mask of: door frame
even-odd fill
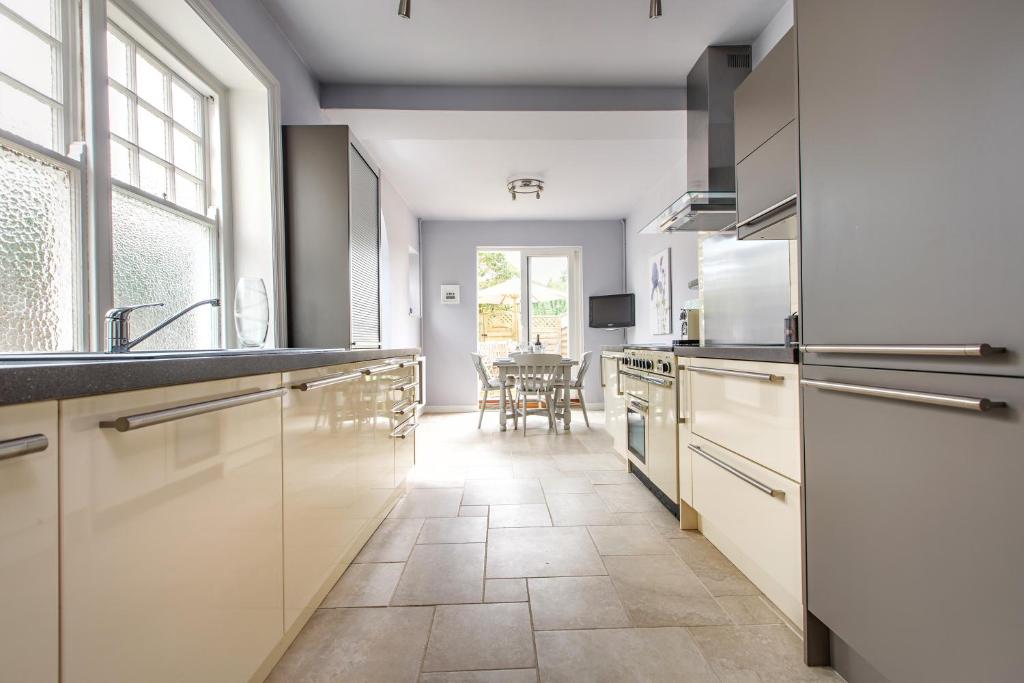
[[[474,268],[478,264],[480,252],[489,252],[498,251],[509,252],[514,251],[520,254],[521,301],[527,304],[520,306],[519,332],[520,338],[529,344],[529,257],[567,257],[569,270],[568,285],[569,343],[570,357],[579,361],[583,352],[583,337],[582,268],[582,247],[578,246],[559,247],[555,246],[533,247],[509,246],[477,246],[475,252]],[[479,328],[479,307],[476,298],[480,283],[474,281],[474,303],[477,319],[477,331]]]

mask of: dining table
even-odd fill
[[[498,373],[500,386],[505,386],[510,376],[517,376],[517,368],[524,367],[514,357],[495,360],[493,364]],[[557,392],[559,402],[561,407],[556,407],[556,418],[561,418],[564,431],[571,431],[570,391],[563,389]],[[568,387],[572,379],[572,369],[579,362],[569,358],[563,357],[559,365],[560,371],[559,381],[563,387]],[[500,391],[498,416],[501,431],[507,431],[506,392]]]

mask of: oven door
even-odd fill
[[[647,461],[646,452],[646,438],[648,415],[648,403],[627,397],[626,407],[627,423],[627,448],[632,457],[645,466]]]
[[[648,399],[648,389],[649,387],[647,379],[642,375],[633,371],[622,369],[619,374],[620,385],[622,392],[627,395],[627,401],[635,399],[645,403]]]

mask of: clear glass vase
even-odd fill
[[[235,325],[239,342],[243,348],[260,348],[264,346],[268,335],[270,318],[269,301],[265,284],[262,278],[243,277],[238,280],[235,291],[234,310]]]

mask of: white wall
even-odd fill
[[[420,318],[410,315],[409,284],[409,258],[410,250],[420,251],[418,218],[413,215],[400,195],[382,172],[381,183],[381,209],[383,217],[382,235],[381,290],[382,343],[387,348],[419,347],[421,342],[420,335]]]
[[[626,332],[628,343],[642,343],[646,342],[667,343],[676,338],[679,331],[678,313],[684,301],[697,297],[697,292],[688,290],[687,283],[697,277],[697,233],[670,233],[655,235],[639,235],[639,231],[683,192],[686,186],[685,141],[680,145],[680,163],[639,202],[626,221],[626,249],[627,291],[635,293],[637,304],[636,326]],[[671,248],[672,282],[672,327],[669,335],[653,335],[652,328],[651,304],[648,298],[649,286],[650,258],[666,247]]]
[[[476,351],[476,247],[532,247],[541,246],[580,247],[582,256],[582,297],[584,305],[584,350],[599,352],[602,345],[623,343],[622,332],[592,329],[586,326],[586,303],[591,295],[619,293],[623,290],[622,221],[424,221],[422,229],[423,301],[423,349],[428,359],[427,398],[429,407],[472,406],[477,399],[477,379],[469,354]],[[586,393],[587,403],[602,403],[602,392],[598,375],[599,362],[592,362]],[[443,283],[461,285],[461,304],[453,305],[440,303],[440,287]]]

